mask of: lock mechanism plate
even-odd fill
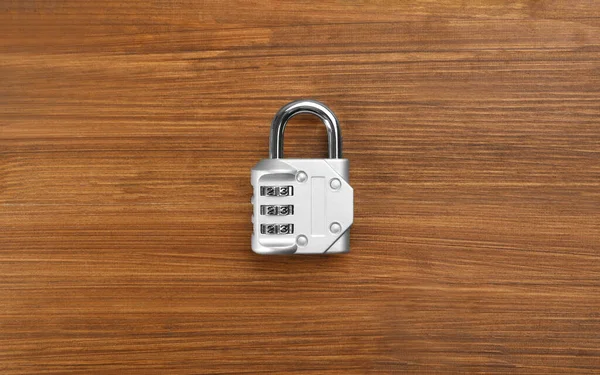
[[[252,199],[253,207],[253,224],[252,247],[253,251],[260,254],[320,254],[345,253],[349,251],[349,231],[353,221],[353,190],[349,183],[349,161],[345,159],[263,159],[252,169],[251,180],[254,194]]]

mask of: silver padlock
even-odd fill
[[[290,103],[281,108],[273,119],[270,135],[270,158],[262,160],[255,165],[251,173],[251,182],[253,186],[253,224],[252,247],[253,251],[260,254],[328,254],[349,252],[350,227],[353,223],[353,189],[349,184],[349,160],[342,158],[342,139],[338,120],[330,109],[322,103],[311,100],[299,100]],[[329,157],[325,159],[284,159],[283,154],[284,131],[289,119],[300,113],[308,113],[318,116],[327,127]]]

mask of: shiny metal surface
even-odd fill
[[[332,111],[324,104],[314,100],[297,100],[286,105],[279,110],[272,121],[270,136],[270,159],[276,159],[283,158],[284,136],[284,131],[288,121],[293,117],[298,114],[306,113],[315,115],[319,117],[327,128],[328,138],[328,149],[329,159],[338,159],[342,158],[342,139],[341,132],[338,120]]]
[[[296,254],[335,254],[348,253],[350,249],[350,233],[354,217],[354,191],[348,182],[349,174],[349,159],[295,159],[281,158],[279,159],[262,159],[251,170],[251,184],[253,188],[253,231],[251,239],[252,250],[258,254],[271,255]],[[261,195],[261,188],[267,186],[288,186],[290,194],[285,196],[277,195]],[[287,215],[280,215],[280,209],[285,206],[291,208]],[[275,214],[271,214],[267,211],[271,206],[276,206]],[[296,178],[303,173],[307,179]]]

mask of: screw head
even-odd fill
[[[297,245],[303,247],[307,245],[308,244],[308,240],[306,236],[302,235],[299,235],[296,240]]]
[[[338,190],[341,188],[341,184],[342,185],[340,180],[336,178],[334,178],[330,180],[330,187],[334,190]]]
[[[299,171],[296,175],[296,180],[301,183],[306,182],[308,178],[308,175],[303,171]]]
[[[340,233],[342,228],[340,224],[336,222],[335,222],[330,225],[330,229],[331,233],[335,234]]]

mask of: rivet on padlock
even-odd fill
[[[350,228],[353,222],[353,190],[349,183],[349,161],[342,158],[342,138],[338,120],[330,109],[322,103],[311,100],[299,100],[287,104],[278,111],[273,120],[270,135],[270,158],[259,161],[251,171],[251,182],[253,186],[253,224],[252,247],[253,251],[260,254],[322,254],[345,253],[349,251],[349,242]],[[329,155],[327,159],[283,159],[283,147],[284,131],[289,119],[300,113],[308,113],[318,116],[327,127]]]

